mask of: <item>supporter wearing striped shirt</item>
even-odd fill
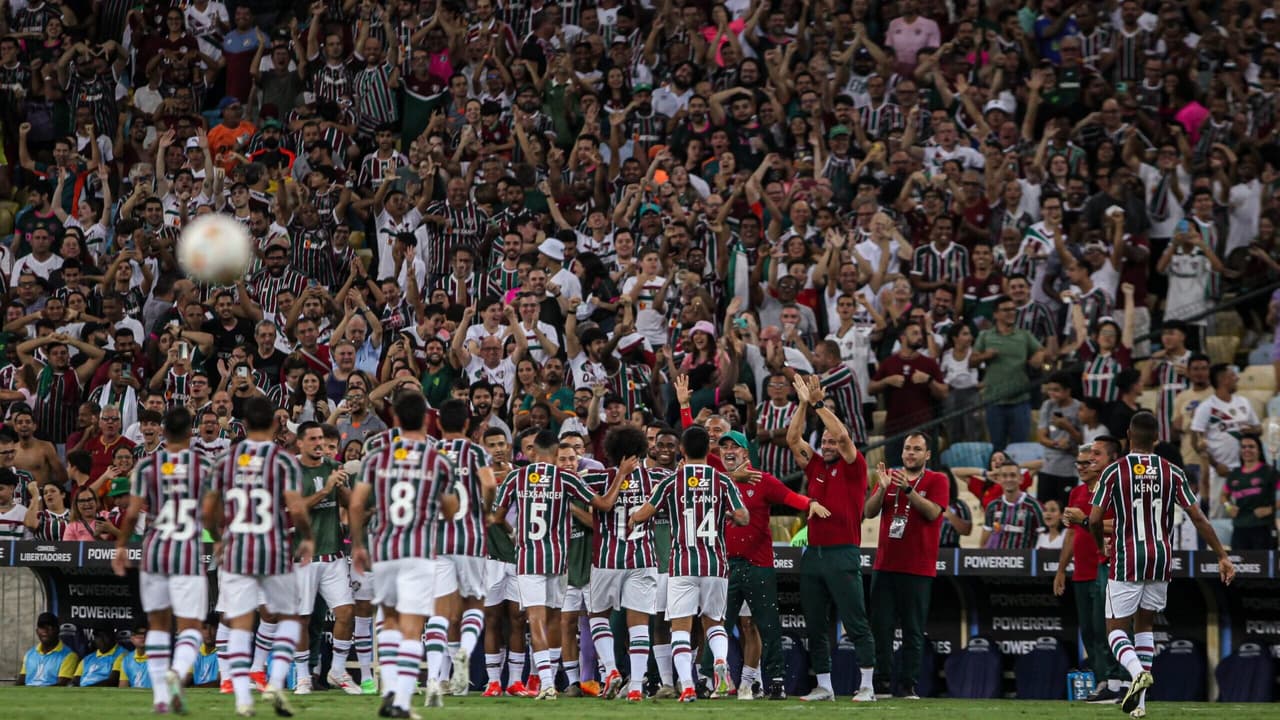
[[[31,504],[27,509],[24,521],[26,527],[38,541],[61,541],[67,526],[70,522],[70,510],[67,504],[69,496],[62,486],[54,483],[48,483],[37,488],[34,480],[28,487],[28,493],[32,498]]]
[[[399,113],[395,90],[400,84],[400,72],[398,64],[398,42],[393,40],[386,46],[384,58],[383,40],[373,37],[364,37],[363,44],[363,60],[366,66],[355,75],[353,83],[358,119],[358,134],[365,138],[375,130],[397,121]],[[391,15],[387,13],[382,16],[387,25],[387,36],[392,37],[390,29]],[[361,23],[362,34],[367,33],[369,23]]]
[[[361,163],[356,182],[358,188],[368,191],[380,186],[386,180],[395,178],[398,170],[409,165],[408,158],[394,148],[395,137],[394,128],[388,124],[381,124],[374,130],[375,152],[367,154]]]
[[[417,231],[419,238],[419,251],[427,265],[429,282],[434,287],[441,277],[449,272],[448,263],[455,248],[466,246],[477,252],[489,227],[489,215],[470,199],[467,181],[459,176],[449,180],[446,189],[446,199],[434,203],[427,207],[423,218],[425,225]]]
[[[289,267],[288,260],[290,249],[290,243],[286,239],[272,242],[264,251],[264,268],[251,276],[247,284],[251,296],[260,306],[264,314],[279,312],[278,300],[281,292],[287,290],[298,298],[309,285],[308,277]]]
[[[864,444],[868,441],[863,408],[863,400],[855,372],[851,364],[841,360],[840,346],[836,341],[828,339],[817,343],[812,356],[812,365],[817,373],[823,390],[833,404],[833,410],[849,430],[850,435],[856,444]]]
[[[28,508],[18,502],[16,497],[20,481],[18,475],[12,469],[4,468],[0,470],[0,541],[17,540],[25,539],[30,536],[25,523]]]
[[[354,95],[354,69],[346,62],[342,35],[336,31],[326,34],[323,39],[323,63],[320,62],[321,52],[319,45],[319,30],[322,23],[318,21],[312,21],[308,36],[308,58],[313,67],[311,71],[311,89],[315,99],[335,103],[345,100],[350,100]]]
[[[59,332],[18,344],[17,353],[22,365],[39,368],[37,376],[37,395],[35,410],[39,437],[58,446],[64,445],[75,426],[77,408],[85,395],[88,384],[105,355],[105,351],[99,347]],[[70,364],[70,351],[68,346],[73,347],[86,359],[74,368]],[[36,352],[40,347],[46,351],[42,360]]]
[[[954,287],[968,275],[970,270],[969,252],[965,247],[953,242],[954,230],[954,221],[949,215],[942,215],[934,219],[929,231],[931,242],[916,249],[912,260],[911,281],[919,299],[922,293],[930,293],[938,287]]]
[[[996,479],[1003,489],[1002,496],[988,504],[985,509],[981,546],[990,549],[1032,549],[1036,546],[1038,531],[1044,526],[1043,511],[1038,501],[1020,488],[1022,474],[1015,462],[1007,460],[1005,464],[995,470]]]

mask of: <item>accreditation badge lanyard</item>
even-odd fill
[[[892,539],[903,539],[909,516],[909,493],[904,492],[901,488],[895,488],[895,496],[893,513],[887,536]],[[923,473],[909,485],[911,492],[915,492],[920,481],[923,477]]]

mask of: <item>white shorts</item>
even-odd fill
[[[354,604],[349,573],[349,564],[344,558],[327,562],[313,562],[305,566],[299,566],[294,569],[298,585],[298,615],[310,616],[314,610],[317,594],[323,597],[327,606],[331,609]]]
[[[359,602],[368,602],[372,603],[374,599],[374,594],[373,577],[371,572],[365,572],[357,571],[354,567],[349,565],[350,580],[350,584],[353,600]]]
[[[589,593],[588,588],[571,587],[567,587],[561,611],[566,613],[577,612],[579,613],[587,611],[589,603],[588,598]]]
[[[601,569],[593,567],[591,571],[588,609],[592,614],[608,610],[626,609],[653,615],[656,607],[657,573],[656,568],[628,569]]]
[[[667,610],[667,596],[670,574],[659,572],[656,579],[655,600],[655,613],[660,613],[665,614]]]
[[[1105,616],[1109,619],[1119,619],[1131,617],[1136,614],[1139,608],[1156,612],[1162,611],[1166,607],[1168,583],[1161,581],[1130,582],[1109,580],[1106,586],[1106,597]]]
[[[668,585],[666,618],[672,619],[696,616],[700,614],[716,620],[723,620],[725,613],[727,600],[728,578],[710,577],[672,576]]]
[[[516,582],[519,593],[521,606],[525,608],[538,606],[559,609],[563,606],[567,587],[567,575],[525,575],[516,575]]]
[[[373,581],[375,602],[380,605],[393,608],[400,613],[425,617],[431,616],[434,609],[436,565],[435,561],[423,558],[401,558],[401,559],[373,563]]]
[[[143,610],[148,613],[169,609],[176,617],[203,620],[207,613],[208,589],[207,577],[203,574],[184,576],[171,576],[142,571],[140,575],[139,586]]]
[[[485,558],[460,555],[443,555],[436,558],[437,572],[435,591],[437,598],[444,597],[456,591],[464,598],[485,598],[487,588],[487,571]]]
[[[485,607],[497,606],[506,601],[515,602],[520,602],[520,596],[516,581],[516,564],[488,559],[485,564],[486,576]]]
[[[293,615],[297,613],[297,581],[293,572],[281,575],[259,576],[246,576],[220,570],[219,577],[219,605],[226,618],[235,618],[252,613],[261,605],[265,605],[269,612],[280,615]]]

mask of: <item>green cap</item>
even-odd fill
[[[735,430],[736,431],[730,431],[722,435],[719,440],[719,444],[723,445],[727,442],[732,442],[738,445],[744,449],[748,449],[749,445],[747,440],[743,433]]]
[[[842,125],[836,125],[829,130],[828,139],[843,135],[851,135],[852,131],[848,126]]]
[[[130,480],[126,477],[117,477],[112,479],[109,493],[108,494],[109,497],[116,497],[130,494]]]

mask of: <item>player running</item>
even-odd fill
[[[667,473],[655,473],[626,459],[646,457],[648,449],[644,431],[630,426],[622,426],[609,432],[604,440],[605,452],[611,467],[608,471],[588,474],[583,478],[593,491],[601,492],[621,477],[617,502],[612,511],[594,513],[595,550],[587,598],[592,640],[606,674],[601,695],[610,700],[621,691],[623,681],[615,660],[614,639],[609,625],[612,611],[626,609],[630,671],[627,701],[643,701],[642,689],[650,650],[649,621],[656,608],[657,569],[652,524],[629,527],[630,514],[648,500],[660,480],[666,478]]]
[[[383,701],[379,711],[380,717],[413,718],[410,706],[416,688],[424,651],[421,639],[425,620],[433,613],[436,567],[432,559],[437,518],[453,519],[460,503],[453,487],[454,475],[451,462],[435,449],[423,431],[427,407],[425,398],[419,393],[402,393],[392,406],[400,429],[399,435],[363,461],[359,483],[354,488],[349,509],[353,565],[362,572],[372,568],[375,602],[383,608],[383,628],[377,639],[382,676]],[[366,522],[370,520],[368,542],[366,547]]]
[[[1132,683],[1122,702],[1122,709],[1136,719],[1145,717],[1145,694],[1155,682],[1150,670],[1154,653],[1153,616],[1165,608],[1171,569],[1174,505],[1182,507],[1203,539],[1217,555],[1221,580],[1229,585],[1235,576],[1235,567],[1199,507],[1196,496],[1182,469],[1152,453],[1159,436],[1159,422],[1153,414],[1143,410],[1132,417],[1128,431],[1130,452],[1105,469],[1094,493],[1088,526],[1098,547],[1104,548],[1103,514],[1111,507],[1115,512],[1114,538],[1106,600],[1108,641],[1117,660],[1131,675]],[[1131,623],[1135,631],[1131,640],[1129,630]]]
[[[622,477],[629,474],[638,460],[630,457],[626,472],[617,475],[603,496],[594,494],[576,474],[562,470],[554,464],[560,445],[553,432],[544,430],[537,434],[532,450],[534,462],[507,475],[498,490],[493,523],[505,523],[507,508],[512,505],[516,510],[517,581],[521,604],[526,608],[537,670],[541,686],[537,699],[555,700],[557,696],[551,659],[552,637],[548,629],[559,625],[558,611],[562,604],[565,588],[566,553],[571,521],[570,502],[575,499],[599,511],[612,510],[619,492]]]
[[[711,438],[705,429],[695,426],[684,431],[681,444],[686,463],[655,487],[648,501],[631,513],[627,528],[632,529],[649,520],[662,508],[667,509],[672,522],[671,555],[671,576],[668,586],[667,614],[672,626],[673,659],[681,682],[680,702],[696,701],[690,636],[694,617],[700,610],[707,642],[713,652],[716,695],[728,692],[732,687],[727,660],[728,640],[722,622],[725,614],[728,584],[726,552],[723,537],[724,516],[729,513],[735,525],[748,525],[749,515],[732,480],[706,464]]]
[[[228,650],[237,715],[244,717],[255,715],[248,674],[252,644],[254,613],[262,596],[269,611],[279,616],[263,699],[271,703],[277,715],[287,717],[294,714],[283,691],[301,629],[297,613],[297,581],[294,575],[294,556],[303,567],[311,561],[314,549],[309,518],[301,492],[302,471],[296,459],[274,442],[274,409],[266,397],[256,396],[245,401],[243,411],[248,437],[217,460],[203,506],[204,526],[221,546],[219,590],[225,621],[229,626]],[[297,548],[291,548],[290,522]]]
[[[197,510],[211,477],[212,459],[190,448],[191,413],[181,405],[167,413],[163,422],[166,443],[153,454],[145,457],[135,467],[131,482],[131,493],[112,565],[117,575],[124,576],[128,557],[128,544],[144,506],[155,511],[144,533],[139,584],[141,602],[149,620],[145,648],[156,713],[186,713],[181,682],[195,664],[202,639],[202,621],[207,608],[207,582]],[[170,667],[170,640],[168,631],[176,617],[178,633]]]
[[[427,688],[427,706],[443,705],[441,684],[448,676],[448,663],[443,657],[446,638],[452,659],[453,675],[449,690],[452,695],[464,695],[469,688],[469,663],[484,626],[483,604],[487,582],[486,571],[487,546],[483,510],[489,506],[496,489],[496,482],[488,453],[480,446],[467,439],[470,412],[463,401],[452,399],[440,405],[438,417],[443,436],[436,449],[451,460],[455,469],[454,492],[458,496],[459,510],[452,520],[439,519],[437,530],[436,608],[427,625],[427,659],[430,676]]]

